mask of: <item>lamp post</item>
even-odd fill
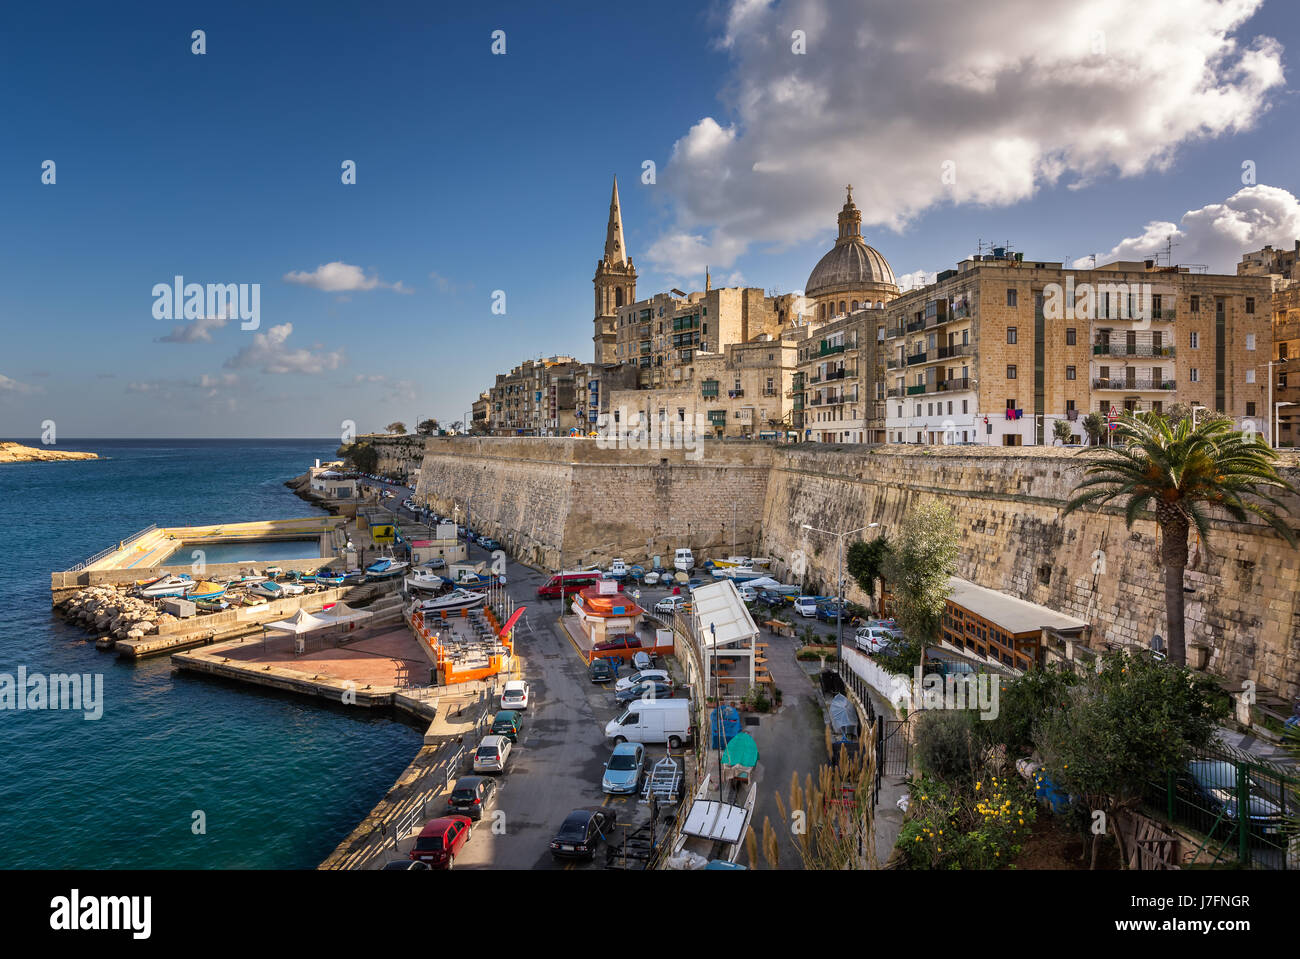
[[[838,532],[816,528],[808,524],[802,524],[802,529],[837,536],[837,607],[836,624],[837,642],[836,649],[837,663],[842,662],[842,630],[843,598],[843,543],[846,536],[869,529],[878,528],[880,523],[871,523],[859,528],[842,532]]]

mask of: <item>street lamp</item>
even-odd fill
[[[802,529],[836,536],[838,540],[837,547],[837,612],[836,621],[837,643],[837,664],[842,662],[842,634],[843,594],[843,547],[844,537],[866,530],[879,527],[880,523],[871,523],[862,527],[844,532],[838,532],[816,528],[808,524],[802,524]]]

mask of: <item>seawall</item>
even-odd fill
[[[699,558],[730,555],[735,526],[736,553],[773,556],[775,573],[787,576],[795,550],[804,550],[808,585],[833,590],[836,564],[836,538],[803,530],[802,524],[839,531],[879,522],[885,536],[894,533],[911,503],[931,495],[950,505],[963,535],[958,573],[974,582],[1076,615],[1093,623],[1098,641],[1145,644],[1165,631],[1163,585],[1154,521],[1140,520],[1128,531],[1118,510],[1060,515],[1089,454],[1065,449],[935,448],[709,443],[701,451],[600,449],[589,439],[438,437],[427,440],[417,491],[443,513],[468,507],[474,528],[504,542],[520,559],[553,569],[622,557],[633,563],[659,553],[669,566],[673,548],[690,545]],[[1292,697],[1300,695],[1300,555],[1260,522],[1239,524],[1225,518],[1214,522],[1213,553],[1195,542],[1186,578],[1188,644],[1204,646],[1210,671]],[[1291,456],[1282,471],[1300,486],[1300,470]],[[1294,521],[1300,525],[1300,502],[1292,501]]]

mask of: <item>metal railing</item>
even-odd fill
[[[1171,391],[1176,389],[1176,381],[1172,380],[1141,378],[1128,379],[1124,378],[1117,379],[1113,378],[1105,379],[1096,377],[1093,381],[1093,389],[1137,391]]]
[[[100,551],[82,562],[70,568],[69,572],[79,571],[117,551],[124,548],[147,534],[158,529],[157,524],[150,524],[149,526],[135,533],[123,540],[116,546],[112,546]]]

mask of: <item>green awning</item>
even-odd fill
[[[722,762],[726,765],[735,765],[752,768],[757,764],[759,756],[757,744],[748,733],[741,732],[734,736],[729,742],[723,754]]]

